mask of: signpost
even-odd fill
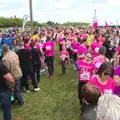
[[[29,0],[29,4],[30,14],[30,21],[31,31],[31,35],[33,35],[33,18],[32,5],[32,0]]]

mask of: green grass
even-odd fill
[[[9,28],[7,28],[0,28],[0,30],[5,30]]]
[[[23,93],[24,101],[25,103],[23,107],[19,107],[15,105],[12,106],[12,113],[13,117],[17,118],[19,117],[24,119],[23,120],[79,120],[79,104],[77,96],[77,75],[74,71],[73,69],[73,65],[68,65],[68,74],[64,76],[60,76],[61,71],[61,67],[59,61],[58,55],[56,53],[55,62],[55,77],[52,79],[47,78],[45,75],[42,75],[41,78],[41,82],[39,85],[40,89],[41,88],[40,92],[32,93],[34,92],[27,93]],[[3,120],[2,116],[2,112],[0,112],[0,120]],[[15,120],[19,120],[19,119],[17,119]],[[32,86],[31,87],[32,89]]]

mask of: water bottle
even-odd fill
[[[75,66],[77,69],[77,71],[80,71],[80,68],[77,62],[76,61]]]

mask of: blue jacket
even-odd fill
[[[0,38],[0,57],[2,57],[2,38]]]
[[[11,36],[7,39],[4,37],[2,39],[2,45],[5,44],[7,44],[12,51],[12,42],[14,38]]]

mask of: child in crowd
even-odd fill
[[[60,59],[62,67],[62,73],[65,74],[66,74],[67,67],[69,55],[68,51],[66,50],[66,46],[64,44],[62,47],[62,51],[60,53]]]
[[[73,43],[71,45],[72,52],[74,63],[77,59],[77,54],[80,44],[77,39],[78,38],[74,38]]]

